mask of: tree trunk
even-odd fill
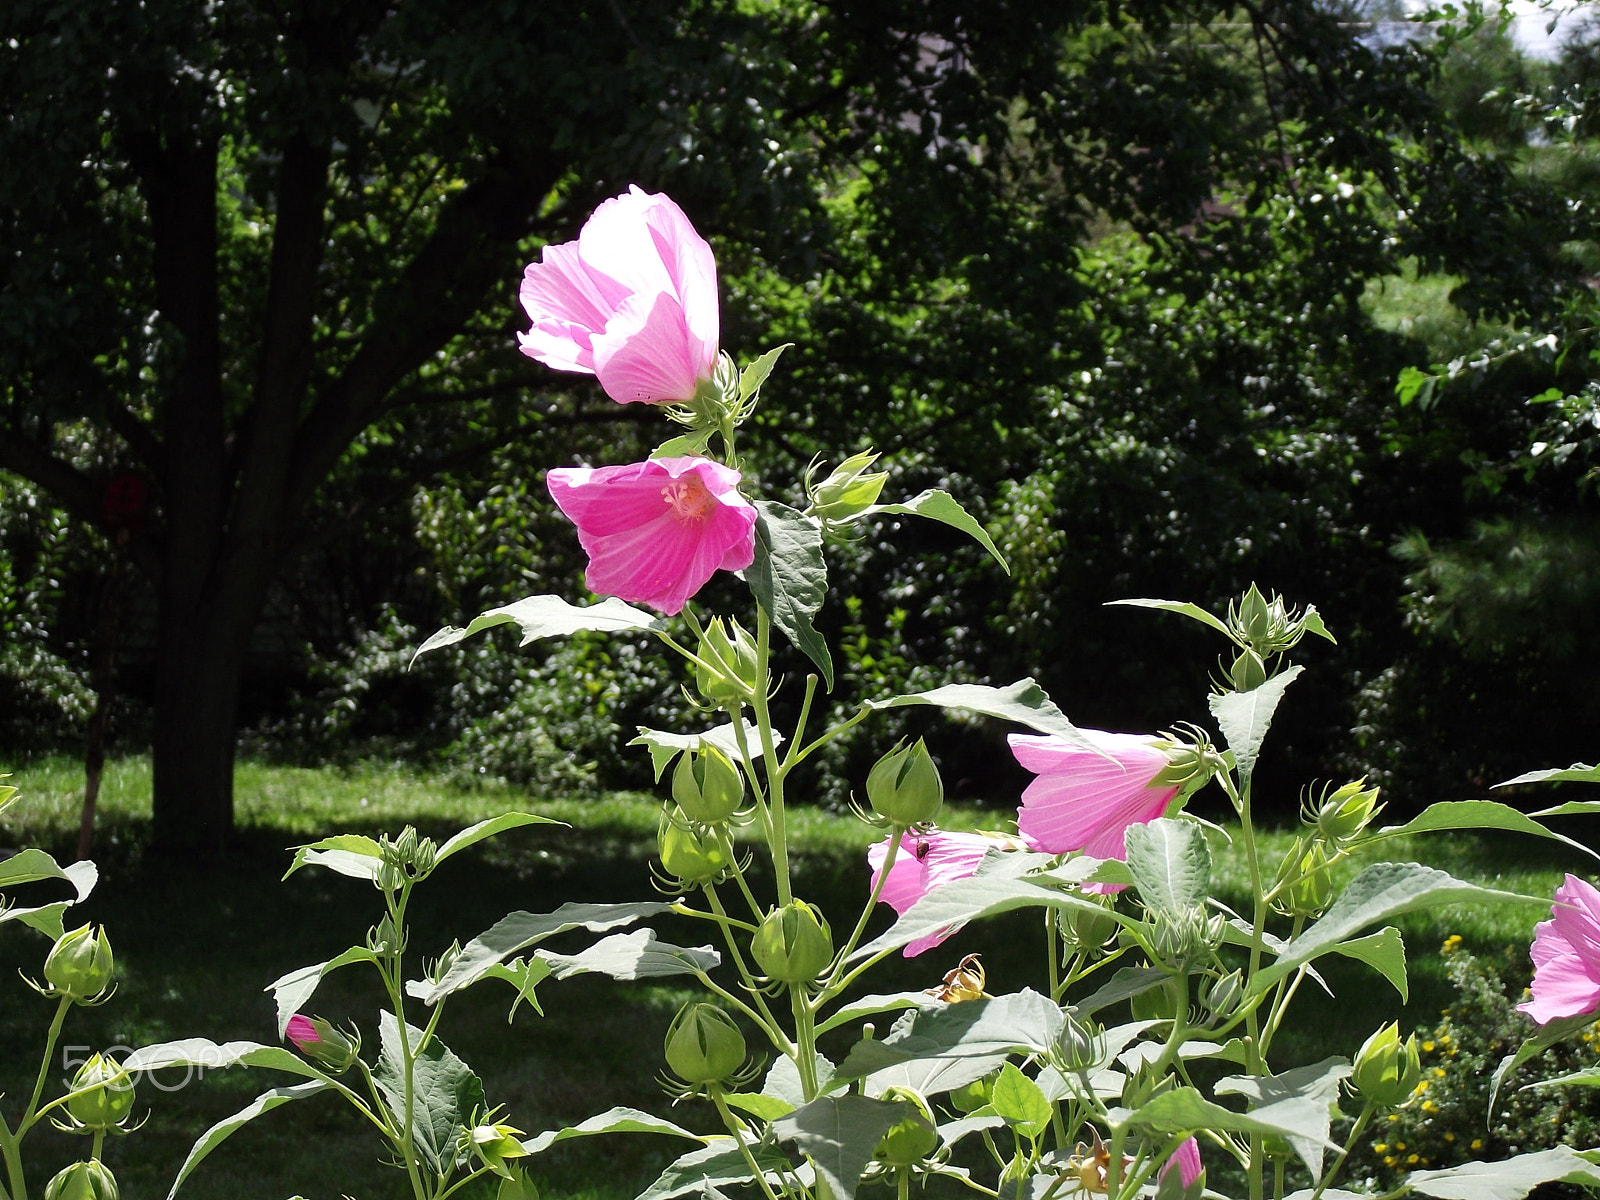
[[[224,638],[162,618],[152,743],[154,840],[159,851],[173,855],[189,851],[213,856],[225,850],[233,822],[233,781],[237,708],[244,655]]]

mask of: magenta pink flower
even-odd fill
[[[619,402],[678,403],[692,398],[700,381],[711,378],[716,363],[719,332],[716,267],[712,251],[676,204],[665,196],[634,188],[601,204],[589,218],[576,241],[545,246],[540,261],[526,266],[520,290],[520,300],[534,326],[518,337],[523,353],[555,369],[595,374],[608,396]]]
[[[304,1015],[296,1014],[288,1020],[285,1035],[303,1052],[308,1052],[310,1047],[316,1045],[321,1041],[311,1020]]]
[[[1189,1188],[1198,1180],[1202,1173],[1202,1165],[1198,1143],[1195,1137],[1191,1136],[1182,1143],[1158,1172],[1158,1183],[1175,1165],[1179,1171],[1180,1182],[1185,1189]]]
[[[704,458],[666,457],[632,464],[594,468],[560,468],[549,470],[546,483],[557,505],[578,527],[579,540],[590,559],[585,582],[592,591],[651,606],[668,615],[676,614],[718,569],[738,571],[753,563],[756,509],[735,490],[741,476],[737,471]]]
[[[1559,1018],[1591,1014],[1600,1008],[1600,890],[1570,873],[1555,893],[1551,919],[1537,925],[1531,951],[1535,969],[1532,985],[1532,999],[1517,1006],[1541,1026]]]
[[[924,835],[906,833],[879,898],[902,916],[931,890],[973,875],[987,853],[994,848],[1007,848],[1005,841],[985,835],[934,830]],[[914,957],[940,944],[957,930],[953,927],[908,944],[903,951],[904,957]],[[888,852],[889,838],[868,848],[868,862],[872,872],[872,887],[876,888]]]
[[[1096,858],[1126,860],[1125,833],[1128,825],[1146,823],[1162,815],[1178,787],[1157,787],[1153,781],[1169,761],[1152,737],[1086,729],[1079,731],[1103,754],[1056,737],[1013,734],[1007,739],[1019,764],[1039,776],[1025,788],[1017,826],[1024,840],[1035,849],[1057,854],[1080,850]]]

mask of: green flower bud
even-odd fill
[[[1336,846],[1342,846],[1357,837],[1381,810],[1382,806],[1377,804],[1379,788],[1365,788],[1363,779],[1345,785],[1315,802],[1309,802],[1304,806],[1302,815],[1306,824],[1315,826],[1319,835]]]
[[[509,1165],[496,1193],[495,1200],[540,1200],[539,1191],[521,1168]]]
[[[937,768],[927,751],[924,741],[920,739],[910,747],[898,746],[878,761],[869,772],[866,787],[873,811],[895,825],[906,827],[931,822],[939,813],[943,800],[943,787]]]
[[[1143,1021],[1147,1020],[1160,1021],[1175,1019],[1184,998],[1184,989],[1181,979],[1173,977],[1165,980],[1130,999],[1130,1011],[1135,1020]]]
[[[683,814],[691,821],[709,825],[724,822],[736,811],[744,795],[743,777],[737,768],[719,748],[702,741],[699,751],[686,750],[679,758],[672,778],[672,794]]]
[[[419,879],[430,873],[437,861],[437,847],[432,839],[420,836],[414,827],[407,824],[397,838],[392,840],[385,834],[380,837],[380,847],[385,867],[391,868],[385,879],[393,884],[387,890],[394,890],[404,878]]]
[[[1237,692],[1247,692],[1263,685],[1268,677],[1263,659],[1255,650],[1246,648],[1237,656],[1230,670],[1230,681]]]
[[[663,820],[658,833],[658,844],[661,861],[666,872],[686,886],[700,886],[716,878],[732,864],[715,836],[708,836],[703,838],[688,827],[681,817],[669,816]]]
[[[955,1110],[964,1114],[969,1114],[989,1103],[990,1091],[994,1081],[999,1076],[997,1071],[982,1079],[977,1080],[950,1091],[947,1095],[947,1099]]]
[[[1320,916],[1332,902],[1334,889],[1326,854],[1320,845],[1315,844],[1303,849],[1303,843],[1298,842],[1281,867],[1278,876],[1279,881],[1286,884],[1275,902],[1275,906],[1286,915],[1310,918]]]
[[[730,1016],[714,1004],[692,1001],[679,1010],[669,1027],[665,1041],[665,1058],[670,1069],[689,1084],[700,1085],[721,1082],[736,1072],[747,1057],[745,1038]]]
[[[506,1160],[526,1156],[528,1152],[518,1138],[522,1131],[505,1124],[496,1123],[479,1125],[466,1132],[464,1140],[470,1143],[470,1152],[480,1159],[488,1169],[507,1180],[512,1178],[511,1169]]]
[[[1063,913],[1062,932],[1064,941],[1070,949],[1083,953],[1098,954],[1116,937],[1120,926],[1110,912],[1105,910],[1096,913],[1074,908]]]
[[[1213,1020],[1220,1023],[1233,1016],[1244,996],[1242,973],[1236,969],[1231,972],[1206,984],[1201,993],[1200,1001],[1203,1008]]]
[[[752,940],[751,952],[761,971],[774,981],[790,985],[808,983],[817,979],[833,960],[834,948],[829,925],[818,910],[810,904],[797,900],[771,912],[763,921]]]
[[[135,1101],[135,1086],[131,1074],[113,1059],[95,1053],[80,1066],[73,1079],[66,1107],[72,1118],[87,1129],[109,1129],[120,1125],[131,1111]]]
[[[46,981],[55,994],[66,997],[78,1003],[93,1002],[103,997],[110,985],[114,970],[114,958],[104,930],[87,925],[65,932],[56,942],[46,959],[43,970]]]
[[[1091,1021],[1068,1016],[1056,1041],[1056,1051],[1063,1065],[1071,1071],[1093,1070],[1106,1064],[1102,1061],[1106,1047],[1102,1038],[1103,1030]]]
[[[1392,1022],[1377,1031],[1366,1040],[1355,1059],[1351,1083],[1363,1102],[1378,1107],[1390,1107],[1402,1104],[1410,1098],[1422,1076],[1420,1057],[1414,1033],[1403,1044],[1399,1039],[1397,1022]]]
[[[753,699],[763,687],[757,645],[735,619],[730,618],[727,626],[719,616],[705,624],[696,652],[701,662],[695,665],[696,687],[700,694],[713,704],[720,705]]]
[[[825,526],[849,521],[876,503],[887,481],[887,474],[868,470],[879,456],[874,452],[862,452],[847,458],[822,482],[813,484],[812,469],[807,472],[806,489],[810,503],[808,514],[824,522]]]
[[[305,1056],[329,1069],[334,1074],[342,1073],[354,1065],[360,1050],[359,1034],[342,1032],[325,1019],[296,1014],[289,1019],[285,1034]]]
[[[939,1140],[931,1109],[926,1099],[913,1089],[891,1085],[878,1097],[885,1102],[899,1102],[906,1106],[907,1115],[884,1134],[874,1152],[875,1160],[892,1168],[908,1168],[919,1163],[938,1148]]]
[[[75,1163],[61,1171],[46,1184],[43,1200],[118,1200],[119,1190],[114,1176],[99,1160]]]

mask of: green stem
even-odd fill
[[[387,955],[381,973],[396,1018],[403,1068],[403,1099],[399,1149],[417,1200],[427,1200],[428,1193],[423,1183],[416,1159],[413,1122],[415,1098],[414,1069],[415,1056],[411,1046],[403,996],[404,915],[411,885],[408,880],[401,888],[398,898],[386,894],[396,948]]]
[[[767,779],[767,795],[770,823],[770,850],[773,858],[779,906],[787,906],[792,900],[792,893],[786,839],[784,799],[784,769],[778,760],[767,696],[764,688],[759,688],[751,704],[756,715]],[[756,609],[757,639],[757,679],[766,679],[770,658],[770,642],[771,622],[765,610],[758,604]]]
[[[54,1050],[66,1015],[72,1004],[70,997],[61,996],[48,1031],[44,1052],[30,1102],[18,1125],[16,1136],[19,1141],[39,1118],[38,1111]]]
[[[909,1200],[909,1194],[910,1172],[909,1168],[902,1167],[897,1169],[897,1192],[898,1200]]]
[[[844,971],[846,963],[858,944],[872,913],[880,898],[907,831],[905,827],[896,826],[892,834],[882,869],[879,873],[867,902],[855,927],[840,954],[830,980],[824,987],[818,1001],[819,1005],[838,994],[844,984],[838,980],[840,972]]]
[[[1249,960],[1245,982],[1247,991],[1260,970],[1267,913],[1267,905],[1252,817],[1252,782],[1247,778],[1240,792],[1238,805],[1254,904]],[[1266,1073],[1260,1042],[1260,1025],[1257,1006],[1251,1006],[1246,1012],[1246,1068],[1250,1075],[1261,1075]],[[1262,1164],[1263,1140],[1259,1132],[1250,1135],[1250,1161],[1247,1172],[1250,1200],[1264,1200],[1265,1185]]]
[[[489,1173],[489,1168],[482,1167],[465,1176],[440,1193],[436,1200],[444,1200],[465,1186]]]
[[[0,1186],[0,1200],[26,1200],[26,1185],[22,1169],[19,1141],[0,1114],[0,1157],[3,1157],[9,1182],[9,1189]]]
[[[778,1200],[743,1136],[743,1125],[733,1116],[726,1103],[719,1088],[714,1086],[709,1089],[709,1095],[733,1138],[737,1143],[742,1154],[757,1183],[768,1200]]]
[[[97,1128],[93,1135],[91,1154],[91,1161],[99,1161],[101,1157],[106,1131],[102,1128]]]
[[[1045,912],[1049,993],[1052,999],[1058,1000],[1060,995],[1060,987],[1058,953],[1058,914],[1056,908],[1050,907]]]
[[[796,1029],[797,1055],[796,1061],[804,1099],[808,1102],[815,1098],[818,1088],[816,1059],[815,1010],[807,1000],[802,989],[791,987],[791,1000]]]
[[[874,710],[864,705],[857,713],[839,724],[827,730],[797,753],[791,750],[788,760],[790,766],[802,761],[834,739],[861,723]]]
[[[791,768],[797,759],[819,681],[818,676],[814,673],[807,676],[805,693],[802,705],[783,765],[786,772]]]
[[[722,928],[732,961],[745,985],[760,1010],[769,1039],[785,1054],[791,1053],[788,1041],[775,1017],[771,1012],[761,992],[755,985],[753,976],[743,958],[732,932],[731,925],[735,923],[728,916],[713,885],[706,883],[702,889]]]
[[[1339,1154],[1333,1163],[1324,1173],[1309,1200],[1319,1200],[1331,1182],[1335,1179],[1360,1135],[1364,1130],[1375,1110],[1373,1106],[1369,1104],[1364,1106],[1353,1126]]]

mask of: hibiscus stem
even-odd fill
[[[785,771],[777,756],[767,695],[763,688],[758,688],[751,704],[756,715],[767,780],[767,794],[770,822],[769,846],[773,860],[779,906],[786,906],[793,900],[787,851],[783,786]],[[757,661],[757,679],[766,679],[770,658],[770,641],[771,621],[759,602],[756,607]]]
[[[1060,999],[1060,974],[1058,956],[1058,934],[1057,909],[1047,906],[1045,914],[1049,992],[1052,999]]]
[[[872,912],[878,903],[905,836],[906,827],[896,826],[892,834],[883,866],[876,879],[869,898],[853,931],[839,955],[829,981],[824,987],[818,999],[819,1005],[838,993],[844,987],[839,978],[860,940]]]

